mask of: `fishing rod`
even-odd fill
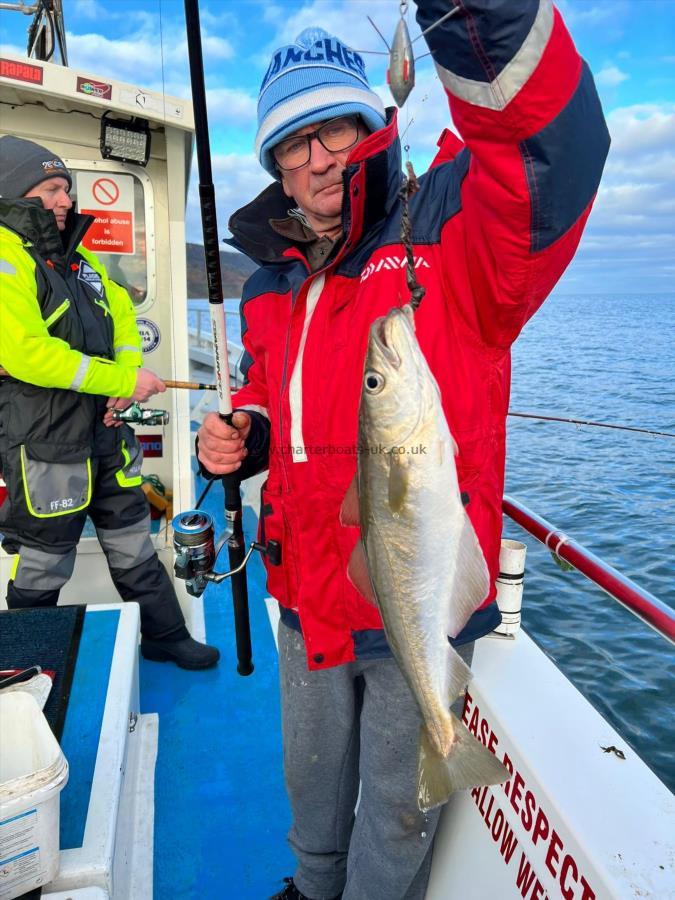
[[[210,390],[214,391],[218,389],[218,385],[205,383],[172,380],[164,379],[164,383],[168,388],[198,390]]]
[[[659,436],[675,438],[675,433],[653,430],[630,426],[599,422],[590,420],[571,418],[558,417],[546,415],[508,411],[508,416],[566,423],[587,426],[611,429],[634,432],[655,436]]]
[[[214,341],[214,357],[220,417],[231,426],[233,413],[230,393],[226,330],[222,288],[214,186],[212,174],[198,0],[184,0],[190,74],[194,112],[196,145],[199,177],[199,192],[205,253],[209,305]],[[227,541],[232,587],[237,654],[239,675],[249,675],[253,670],[246,572],[244,566],[245,551],[239,476],[233,473],[222,477],[225,496],[225,520],[229,530]],[[207,515],[194,510],[176,517],[174,528],[177,544],[183,548],[176,562],[176,574],[187,572],[187,564],[205,565],[215,558],[199,554],[209,550]]]
[[[660,437],[675,438],[675,433],[613,423],[605,423],[592,420],[538,414],[513,411],[508,411],[507,416],[514,417],[556,422],[624,431],[633,432]],[[217,390],[217,385],[213,384],[194,382],[188,382],[165,380],[166,386],[170,388],[178,388],[198,390]],[[10,374],[0,366],[0,377],[6,377]]]
[[[205,383],[196,382],[180,381],[168,379],[161,379],[168,388],[202,390],[218,390],[218,385]],[[0,377],[12,377],[8,371],[2,367],[0,367]]]

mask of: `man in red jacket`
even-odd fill
[[[438,809],[423,817],[416,806],[416,775],[420,715],[386,643],[379,614],[350,584],[345,570],[358,533],[339,524],[340,506],[356,467],[357,414],[368,331],[373,320],[407,299],[404,250],[400,240],[400,150],[394,110],[385,110],[368,85],[361,56],[319,29],[311,29],[273,55],[259,96],[256,153],[275,182],[229,221],[234,245],[261,265],[245,286],[242,301],[245,385],[236,395],[235,429],[210,414],[199,431],[198,455],[205,470],[218,475],[239,469],[243,478],[269,466],[261,511],[261,531],[282,544],[282,566],[268,566],[268,590],[280,603],[279,651],[286,784],[294,817],[289,838],[299,865],[278,898],[422,899],[426,889]],[[518,4],[463,0],[457,12],[426,36],[462,142],[446,132],[437,157],[410,203],[415,272],[427,292],[416,315],[416,336],[440,387],[446,417],[458,446],[458,477],[493,580],[488,597],[453,643],[468,661],[475,641],[499,624],[493,581],[498,571],[511,345],[530,316],[538,309],[572,258],[596,193],[610,141],[592,79],[551,0],[520,0]],[[425,30],[448,12],[447,0],[417,0],[419,26]]]

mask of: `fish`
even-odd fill
[[[416,338],[413,309],[407,304],[376,320],[371,327],[365,361],[360,405],[357,474],[345,496],[339,516],[343,525],[359,525],[362,533],[349,562],[348,577],[363,596],[378,607],[390,648],[419,706],[423,722],[419,744],[417,798],[421,812],[445,803],[453,791],[504,782],[510,775],[498,758],[474,737],[449,707],[465,691],[472,672],[447,639],[456,637],[489,592],[489,574],[482,550],[462,501],[455,462],[457,449],[443,410],[440,391]]]

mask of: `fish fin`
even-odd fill
[[[464,692],[473,675],[469,667],[453,647],[449,645],[450,656],[450,660],[448,668],[449,672],[448,682],[449,702],[451,704]]]
[[[359,500],[357,486],[357,477],[354,476],[346,492],[340,509],[339,518],[340,524],[344,526],[359,526],[360,522],[359,505]]]
[[[502,783],[510,777],[510,773],[497,757],[473,736],[457,717],[451,714],[455,737],[448,757],[442,757],[433,746],[424,725],[421,730],[418,764],[418,805],[421,811],[425,812],[446,802],[454,792],[474,787]]]
[[[404,460],[404,454],[399,454],[389,450],[388,504],[391,511],[394,516],[398,516],[404,507],[408,491],[408,468]]]
[[[368,602],[377,607],[377,601],[368,569],[366,553],[362,541],[358,540],[353,550],[348,564],[347,573],[348,579],[354,587]]]
[[[452,591],[452,603],[449,610],[448,633],[453,639],[462,630],[471,616],[485,599],[489,591],[489,574],[483,552],[468,515],[463,511],[463,525],[458,539],[457,558],[455,581]]]

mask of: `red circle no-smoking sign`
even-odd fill
[[[119,188],[115,181],[110,178],[100,178],[93,183],[92,188],[92,193],[95,200],[105,206],[113,205],[118,199],[120,194]]]

